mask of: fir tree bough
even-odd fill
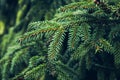
[[[119,58],[120,54],[120,47],[119,49],[120,41],[119,42],[120,34],[120,8],[118,7],[120,3],[119,2],[117,6],[107,3],[100,3],[100,4],[96,6],[97,5],[92,2],[85,1],[81,2],[77,2],[61,7],[57,10],[55,15],[53,19],[49,20],[34,22],[33,22],[28,25],[28,29],[27,32],[18,39],[17,42],[20,43],[20,49],[24,47],[29,49],[30,53],[29,53],[25,51],[21,53],[18,52],[19,56],[15,56],[9,57],[12,55],[8,55],[8,57],[13,59],[7,59],[7,63],[2,67],[7,67],[11,64],[12,64],[8,72],[11,71],[11,74],[14,75],[11,79],[12,80],[24,79],[27,80],[89,80],[87,79],[94,80],[103,80],[107,79],[114,80],[118,80],[118,76],[120,67],[120,62]],[[29,61],[24,69],[18,69],[20,70],[18,74],[16,76],[16,74],[12,72],[15,68],[18,62],[14,62],[15,59],[20,59],[16,57],[20,57],[26,56],[27,54],[27,56],[32,55],[32,57],[22,58],[24,60],[21,60],[22,64],[26,64],[26,61]],[[0,60],[0,63],[4,62],[4,58]],[[36,49],[32,52],[31,46]],[[2,73],[4,74],[6,70],[5,69]],[[91,75],[95,75],[93,76],[91,78]],[[2,76],[4,80],[4,76]],[[36,52],[35,54],[33,53]]]

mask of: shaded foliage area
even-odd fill
[[[120,67],[120,63],[119,56],[120,51],[119,47],[120,43],[119,39],[120,35],[120,3],[110,2],[108,1],[107,3],[101,2],[97,5],[92,2],[94,1],[88,0],[84,1],[74,0],[58,0],[60,1],[52,0],[48,0],[47,2],[44,0],[21,0],[11,3],[6,0],[1,0],[2,2],[1,6],[6,6],[2,4],[6,4],[11,5],[15,4],[16,6],[13,11],[15,16],[11,18],[7,17],[3,19],[7,13],[5,13],[6,9],[1,7],[1,13],[2,17],[0,19],[2,25],[10,27],[5,29],[4,35],[1,35],[1,43],[0,48],[1,46],[0,59],[0,79],[3,80],[89,80],[87,79],[94,80],[119,80]],[[65,4],[69,4],[67,6],[59,7]],[[12,16],[12,13],[8,14]],[[32,22],[36,20],[38,22]],[[10,10],[14,8],[11,7]],[[59,9],[55,9],[61,7]]]

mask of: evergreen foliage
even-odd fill
[[[120,59],[119,61],[120,53],[120,47],[119,49],[120,43],[119,39],[120,37],[120,3],[116,3],[116,5],[114,5],[108,2],[108,3],[101,3],[97,5],[90,1],[86,1],[76,2],[73,1],[74,3],[69,4],[65,6],[61,7],[57,10],[55,15],[53,19],[47,20],[42,21],[32,22],[29,24],[26,32],[18,38],[15,37],[13,43],[16,44],[12,48],[8,48],[8,51],[5,51],[0,57],[1,57],[0,62],[0,69],[1,75],[0,73],[1,80],[89,80],[87,79],[94,80],[119,80],[120,66]],[[17,19],[16,25],[18,22],[19,24],[20,15]],[[13,30],[11,27],[11,30],[10,34],[14,34]],[[60,4],[59,1],[55,3],[55,1],[54,0],[54,4]],[[9,40],[12,40],[13,38],[11,35]],[[17,36],[21,34],[20,32],[19,34],[15,36]],[[19,43],[15,43],[16,40]],[[10,43],[8,42],[6,41],[6,43]],[[67,3],[67,0],[66,1],[65,3]],[[20,14],[20,12],[17,13]]]

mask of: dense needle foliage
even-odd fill
[[[34,15],[34,10],[33,13],[29,12],[25,18],[25,21],[22,22],[18,22],[21,21],[19,17],[16,20],[16,27],[11,27],[9,33],[9,34],[14,35],[15,33],[14,41],[12,36],[10,36],[11,43],[7,49],[7,52],[6,49],[6,45],[3,49],[0,57],[0,79],[3,80],[89,80],[119,80],[120,68],[120,47],[119,49],[120,43],[120,3],[110,2],[101,2],[97,5],[92,2],[94,1],[89,0],[76,2],[73,0],[74,3],[69,4],[68,3],[64,1],[60,0],[61,5],[68,4],[62,7],[58,8],[60,6],[56,5],[57,10],[53,18],[52,17],[50,18],[47,17],[51,15],[50,14],[55,12],[54,6],[53,8],[48,11],[53,10],[53,12],[49,13],[46,12],[48,16],[46,16],[44,21],[38,21],[35,16],[40,16],[38,15]],[[29,27],[21,28],[22,32],[15,34],[17,30],[19,30],[22,23],[22,26],[23,26],[27,25],[27,24],[24,23],[28,19],[28,26]],[[44,19],[44,17],[43,16],[42,18],[38,20]],[[29,21],[29,16],[31,20],[32,19],[33,20]],[[54,0],[53,0],[54,4],[55,2]],[[24,32],[22,36],[21,34]],[[58,4],[59,0],[58,2],[56,2]],[[30,0],[33,1],[35,0]],[[37,8],[32,8],[35,9]],[[8,43],[10,42],[5,42]]]

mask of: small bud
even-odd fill
[[[100,0],[94,0],[95,5],[96,4],[100,4]]]

